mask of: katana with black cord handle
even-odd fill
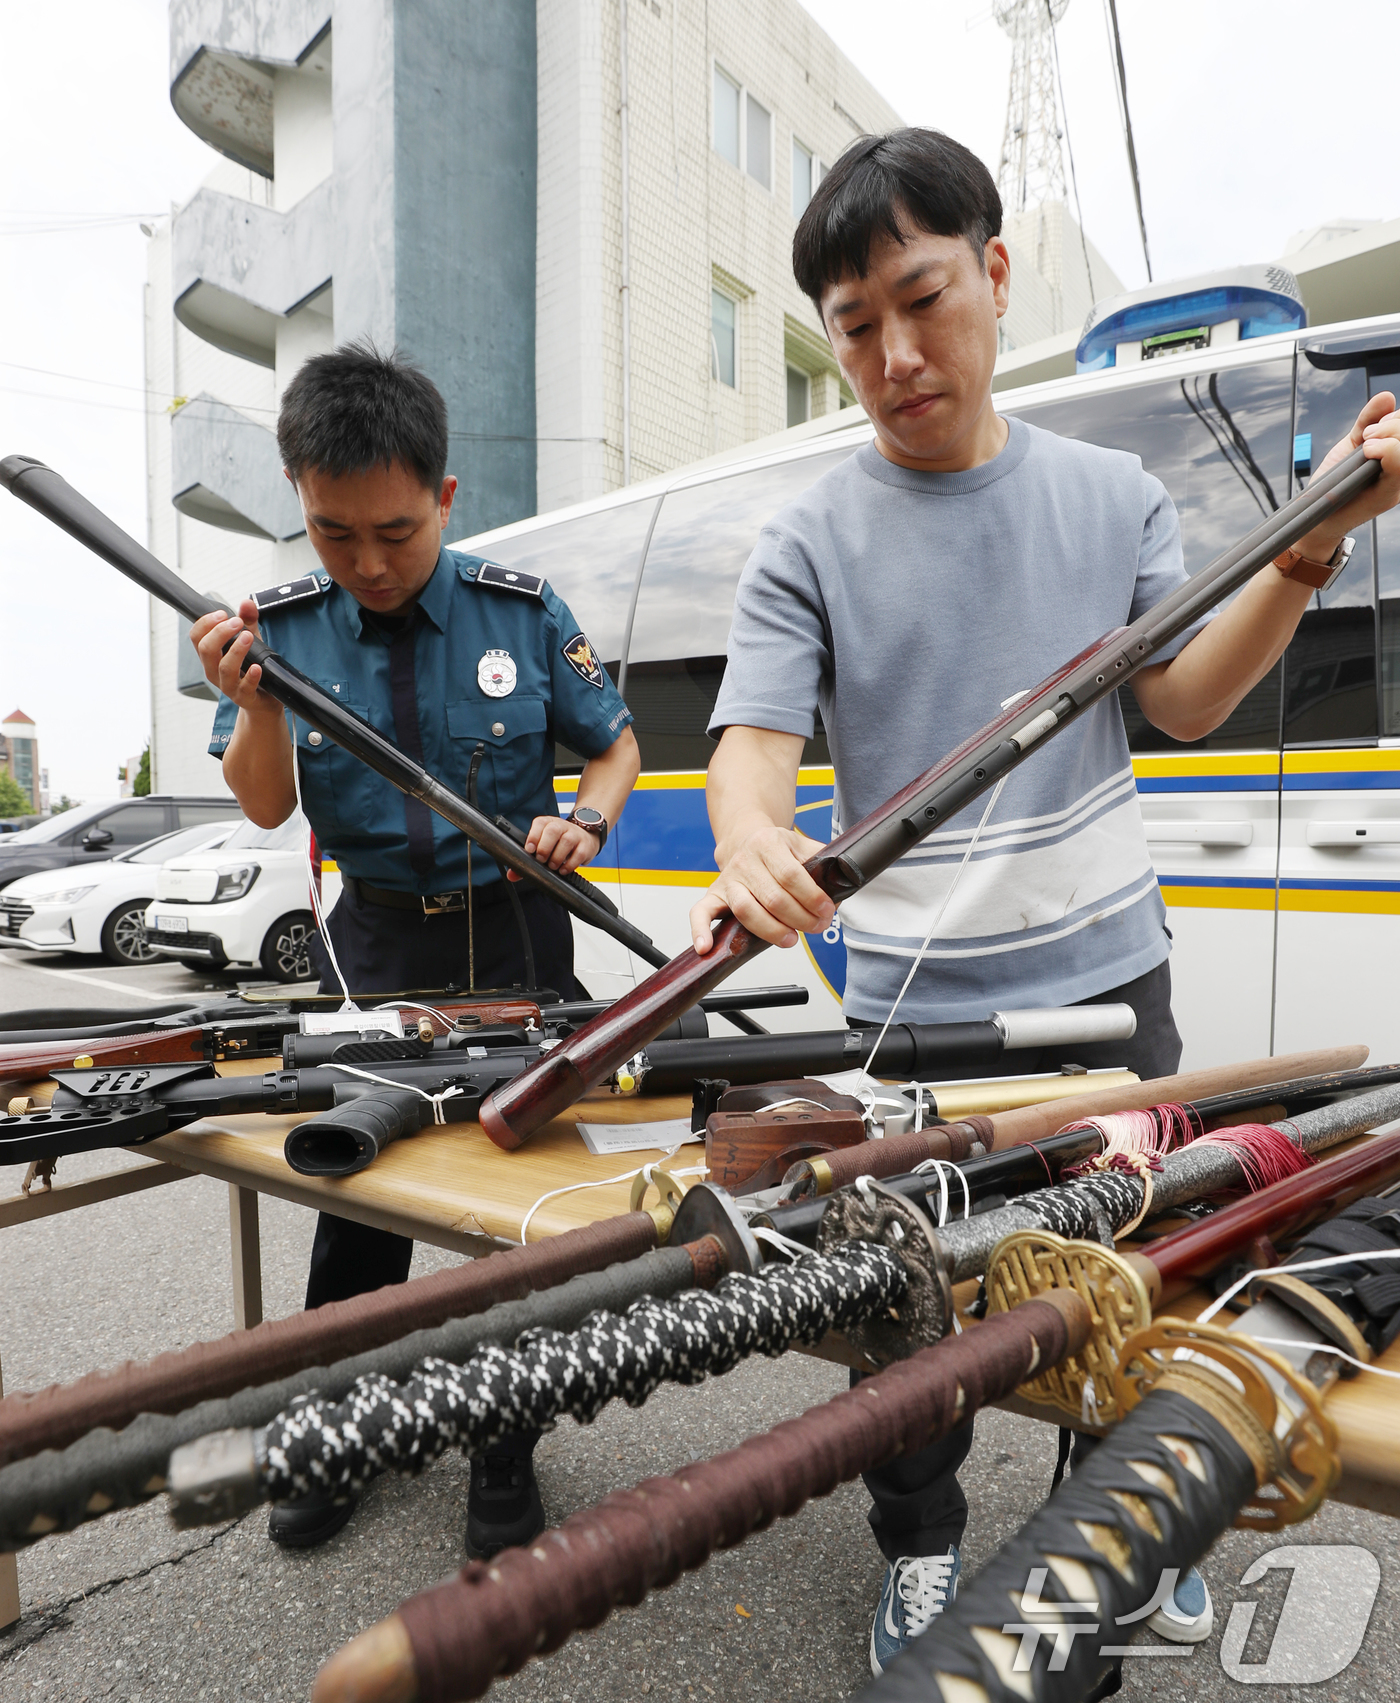
[[[1212,1327],[1163,1321],[1127,1341],[1117,1377],[1118,1405],[1128,1414],[1018,1534],[960,1590],[956,1600],[858,1696],[866,1703],[1084,1703],[1106,1679],[1168,1583],[1197,1563],[1231,1524],[1270,1531],[1308,1518],[1340,1477],[1336,1428],[1324,1414],[1313,1386],[1265,1347]]]
[[[414,762],[373,727],[269,648],[261,639],[254,639],[242,667],[258,664],[262,669],[260,689],[406,794],[420,800],[499,862],[534,884],[578,918],[607,933],[651,965],[663,965],[668,961],[648,937],[621,917],[607,897],[575,872],[565,876],[552,871],[525,852],[514,837]],[[19,454],[0,460],[0,484],[191,623],[222,610],[219,603],[194,591],[45,464]]]
[[[840,835],[805,863],[817,886],[839,905],[1026,759],[1031,751],[1152,663],[1158,652],[1296,541],[1378,479],[1381,465],[1357,449],[1132,625],[1114,630],[1070,661],[865,819]],[[503,1148],[515,1148],[622,1064],[701,995],[710,991],[766,945],[729,914],[716,921],[711,949],[704,957],[689,948],[502,1092],[482,1103],[482,1127]]]
[[[575,1513],[525,1548],[506,1549],[489,1564],[470,1563],[454,1578],[406,1601],[396,1613],[357,1637],[324,1665],[313,1689],[314,1703],[453,1703],[482,1696],[494,1681],[559,1648],[574,1632],[599,1625],[619,1606],[633,1607],[708,1559],[867,1471],[928,1446],[1010,1391],[1019,1368],[1052,1362],[1084,1339],[1090,1309],[1068,1291],[977,1330],[927,1348],[828,1401],[718,1456],[610,1494],[598,1505]]]

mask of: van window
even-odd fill
[[[470,540],[463,547],[503,565],[542,576],[567,605],[595,651],[615,678],[643,547],[658,499],[651,497],[543,524],[513,537],[473,547]]]
[[[735,588],[762,526],[787,503],[854,452],[847,447],[714,479],[665,496],[647,556],[628,657],[627,697],[646,770],[706,768],[715,747],[705,730],[720,686]],[[809,743],[804,762],[829,763],[824,736]]]
[[[1314,594],[1285,656],[1284,744],[1333,743],[1376,738],[1378,730],[1375,588],[1372,528],[1366,525],[1356,536],[1356,547],[1346,572],[1330,590]],[[1319,370],[1302,354],[1298,362],[1294,457],[1295,489],[1303,489],[1331,446],[1348,432],[1367,398],[1367,378],[1363,367]]]
[[[109,845],[113,852],[137,846],[166,831],[168,824],[165,804],[128,804],[103,814],[90,824],[85,833],[103,830],[113,835]]]
[[[1180,515],[1185,569],[1192,575],[1246,535],[1289,497],[1292,408],[1292,358],[1285,357],[1256,365],[1186,375],[1014,410],[1029,422],[1062,435],[1138,454],[1145,468],[1165,484]],[[1205,739],[1184,747],[1147,723],[1130,691],[1119,695],[1131,749],[1138,752],[1179,749],[1234,749],[1278,746],[1281,664],[1252,690],[1222,726]]]

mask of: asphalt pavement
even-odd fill
[[[0,1703],[23,1699],[173,1703],[206,1699],[307,1699],[317,1668],[340,1644],[461,1564],[467,1464],[454,1454],[415,1480],[377,1481],[345,1531],[317,1552],[285,1553],[266,1541],[264,1512],[211,1530],[177,1533],[159,1502],[41,1542],[19,1557],[23,1619],[0,1637]],[[867,1638],[884,1568],[865,1521],[867,1499],[857,1482],[781,1523],[492,1689],[502,1700],[590,1703],[642,1697],[735,1703],[850,1699],[869,1681]],[[0,1231],[0,1361],[7,1390],[22,1390],[221,1334],[232,1328],[227,1187],[195,1177],[76,1213]],[[1253,1560],[1283,1545],[1362,1546],[1380,1561],[1381,1583],[1359,1655],[1324,1687],[1252,1682],[1249,1694],[1261,1703],[1325,1696],[1346,1703],[1399,1697],[1400,1522],[1332,1504],[1306,1526],[1275,1536],[1230,1531],[1202,1564],[1215,1601],[1215,1632],[1184,1657],[1147,1634],[1125,1665],[1124,1699],[1238,1700],[1243,1684],[1221,1668],[1220,1641],[1234,1602],[1258,1604],[1241,1659],[1263,1663],[1282,1617],[1322,1626],[1337,1610],[1324,1575],[1284,1611],[1290,1572],[1274,1569],[1258,1585],[1239,1585]],[[590,1428],[566,1422],[544,1439],[536,1456],[547,1514],[556,1521],[614,1489],[715,1453],[840,1391],[844,1371],[793,1353],[777,1361],[750,1362],[696,1389],[664,1388],[638,1412],[614,1402]],[[971,1573],[1032,1515],[1048,1491],[1057,1438],[1049,1428],[998,1411],[983,1414],[962,1480],[973,1508],[962,1555]],[[221,986],[173,965],[117,970],[95,959],[45,957],[0,951],[0,1012],[39,1005],[128,1006]],[[313,1227],[309,1211],[264,1197],[261,1210],[265,1312],[280,1317],[300,1306]],[[120,1152],[61,1161],[59,1182],[139,1161]],[[414,1274],[456,1262],[456,1256],[419,1246]],[[16,1192],[22,1170],[0,1168],[0,1199]]]

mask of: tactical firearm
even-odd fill
[[[260,689],[409,796],[417,798],[476,843],[497,862],[538,887],[575,916],[606,933],[650,964],[661,966],[668,961],[646,934],[622,918],[606,895],[576,873],[559,875],[525,852],[514,836],[423,769],[368,723],[287,662],[260,639],[254,640],[243,663],[244,669],[256,662],[262,669]],[[45,464],[19,454],[0,460],[0,483],[156,598],[192,622],[219,611],[223,605],[194,591]]]
[[[982,730],[812,857],[805,866],[819,887],[838,904],[861,889],[1023,761],[1030,752],[1153,662],[1158,652],[1302,536],[1378,478],[1380,465],[1358,449],[1129,627],[1114,630],[1013,703]],[[498,1146],[514,1148],[647,1044],[653,1035],[766,946],[731,915],[717,920],[710,951],[702,957],[690,947],[503,1091],[482,1103],[482,1125]]]
[[[219,1077],[207,1062],[55,1071],[56,1088],[49,1108],[0,1118],[0,1164],[16,1163],[115,1146],[136,1146],[202,1118],[262,1112],[271,1114],[322,1113],[288,1133],[284,1152],[291,1168],[304,1175],[345,1176],[364,1168],[392,1141],[435,1122],[463,1122],[476,1117],[482,1095],[536,1061],[542,1052],[538,1045],[459,1051],[440,1060],[376,1062],[372,1068],[377,1081],[336,1066],[275,1071],[259,1076]]]

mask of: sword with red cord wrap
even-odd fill
[[[813,856],[805,866],[820,888],[838,904],[857,892],[1023,761],[1032,751],[1153,662],[1159,651],[1291,545],[1379,477],[1379,464],[1357,449],[1134,623],[1106,634],[876,810]],[[609,1075],[692,1004],[766,947],[731,915],[717,921],[710,951],[702,957],[690,947],[518,1078],[483,1102],[480,1117],[487,1134],[502,1148],[514,1148]]]

